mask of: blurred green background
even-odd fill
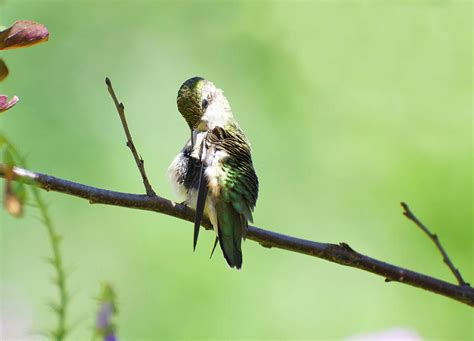
[[[467,281],[474,282],[472,219],[472,3],[468,1],[227,2],[77,1],[6,1],[0,3],[0,23],[7,26],[19,19],[30,19],[47,25],[51,41],[32,48],[1,52],[10,69],[10,76],[1,85],[0,92],[19,95],[21,102],[0,118],[1,129],[26,157],[33,170],[104,188],[142,194],[143,187],[112,102],[105,87],[104,78],[109,75],[126,107],[129,124],[155,190],[164,197],[174,198],[166,176],[167,167],[190,135],[175,106],[177,89],[185,79],[197,75],[208,78],[225,91],[240,124],[252,142],[254,163],[261,183],[254,224],[275,231],[324,242],[346,242],[364,254],[453,282],[453,278],[432,243],[410,222],[403,217],[398,203],[403,199],[440,238]],[[244,268],[239,272],[230,270],[219,252],[209,261],[214,235],[202,232],[196,254],[192,252],[192,223],[153,213],[90,204],[86,201],[54,193],[44,193],[54,221],[64,239],[62,246],[64,260],[71,272],[68,285],[73,294],[69,322],[78,324],[70,339],[90,339],[100,281],[112,282],[120,300],[119,335],[122,340],[151,340],[161,338],[277,338],[338,339],[397,327],[408,328],[426,339],[473,339],[474,314],[469,307],[443,297],[397,283],[385,284],[383,278],[314,258],[275,249],[268,250],[249,240],[244,245]],[[51,282],[53,271],[43,260],[50,252],[44,228],[38,221],[39,212],[28,207],[24,219],[16,220],[1,211],[1,281],[2,319],[17,327],[18,337],[40,337],[40,333],[54,326],[55,318],[46,304],[58,295]]]

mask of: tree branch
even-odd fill
[[[124,107],[123,103],[118,101],[111,82],[107,76],[105,80],[109,92],[113,100],[122,123],[125,133],[127,140],[126,146],[127,145],[131,151],[135,160],[140,173],[148,196],[155,196],[156,194],[148,180],[144,166],[144,161],[138,153],[135,146],[130,132],[128,126],[125,115]]]
[[[401,205],[404,210],[403,213],[407,218],[413,222],[431,239],[438,249],[442,255],[444,263],[448,266],[451,271],[458,281],[459,285],[464,286],[469,286],[469,283],[465,282],[461,275],[459,270],[454,266],[447,253],[442,246],[437,235],[430,232],[430,231],[412,212],[406,203],[402,202]]]
[[[439,294],[474,307],[474,289],[468,286],[459,286],[454,284],[377,260],[354,251],[350,246],[344,243],[339,244],[321,243],[297,238],[251,226],[250,225],[247,234],[248,239],[255,241],[268,248],[278,248],[324,259],[339,264],[356,268],[382,276],[389,282],[393,281],[403,283]],[[97,203],[158,212],[188,221],[194,221],[194,211],[188,207],[168,200],[158,196],[141,195],[118,192],[92,187],[20,168],[14,167],[14,180],[28,183],[42,188],[48,191],[54,191],[86,199],[91,203]],[[206,229],[211,229],[211,224],[207,218],[202,220],[202,224]],[[0,177],[4,177],[6,168],[5,164],[0,164]]]

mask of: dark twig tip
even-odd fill
[[[402,206],[403,210],[403,216],[404,214],[407,218],[411,219],[409,218],[413,215],[412,214],[408,206],[405,202],[401,202],[400,205]]]
[[[108,76],[107,78],[106,76],[105,81],[105,82],[107,86],[111,86],[111,81]]]
[[[413,213],[405,202],[401,202],[401,206],[402,206],[404,210],[403,214],[424,232],[433,242],[436,246],[439,252],[442,254],[444,262],[448,267],[455,277],[461,287],[466,283],[462,277],[458,269],[456,269],[440,242],[438,236],[430,231]]]

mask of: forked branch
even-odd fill
[[[448,266],[451,271],[456,278],[460,286],[469,286],[469,283],[465,282],[461,275],[459,270],[454,266],[447,253],[442,246],[437,235],[430,232],[430,230],[415,216],[406,203],[402,202],[401,205],[404,209],[403,213],[406,217],[417,225],[433,242],[436,246],[440,253],[442,254],[444,263]]]
[[[398,282],[406,284],[439,294],[474,307],[474,289],[468,286],[462,286],[449,283],[442,280],[393,265],[384,262],[361,254],[345,243],[337,244],[323,243],[306,240],[258,228],[250,225],[247,234],[247,239],[253,240],[268,248],[278,248],[324,259],[336,263],[356,268],[382,276],[390,282]],[[91,203],[97,203],[158,212],[189,221],[194,221],[194,211],[186,206],[172,202],[159,196],[138,195],[118,192],[92,187],[20,168],[13,167],[14,180],[29,183],[49,191],[54,191],[86,199]],[[0,177],[5,177],[5,164],[0,164]],[[202,225],[209,230],[211,226],[207,219],[203,219]]]
[[[384,277],[386,282],[399,282],[436,293],[474,307],[474,290],[462,278],[459,272],[453,265],[440,243],[436,235],[431,234],[427,228],[415,217],[406,204],[402,203],[405,215],[419,226],[435,243],[442,254],[445,261],[456,277],[460,285],[452,284],[439,279],[386,263],[359,253],[345,243],[333,244],[310,241],[266,230],[252,226],[248,227],[247,238],[257,242],[264,247],[269,248],[273,247],[320,258],[336,263],[370,272]],[[0,178],[8,176],[11,180],[24,182],[44,189],[78,197],[88,200],[92,204],[97,203],[158,212],[178,218],[194,222],[195,212],[187,206],[176,203],[156,195],[151,186],[146,175],[143,159],[139,156],[132,139],[125,116],[124,107],[117,99],[110,80],[106,77],[106,84],[118,111],[127,139],[127,144],[133,155],[143,180],[147,195],[132,194],[112,191],[93,187],[20,168],[14,167],[12,176],[10,167],[0,163]],[[201,225],[208,229],[213,229],[207,218],[203,218]]]

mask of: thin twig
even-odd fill
[[[440,252],[442,254],[444,263],[447,265],[457,280],[460,286],[469,286],[469,283],[465,282],[461,275],[459,270],[454,266],[447,253],[442,246],[437,235],[430,232],[430,230],[415,216],[406,203],[402,202],[401,201],[401,205],[404,210],[403,213],[407,218],[413,222],[433,241]]]
[[[109,92],[113,100],[116,107],[118,113],[120,117],[127,140],[126,146],[127,145],[131,151],[136,162],[137,166],[139,170],[148,196],[155,196],[156,194],[152,188],[151,184],[149,182],[144,166],[144,161],[142,157],[138,153],[135,146],[130,132],[128,126],[125,115],[124,107],[123,103],[118,101],[117,97],[114,90],[110,79],[107,76],[105,80]]]
[[[460,286],[387,263],[364,255],[357,252],[345,243],[341,245],[310,241],[266,230],[250,225],[247,234],[247,239],[255,241],[267,248],[278,248],[324,259],[336,263],[370,272],[382,276],[391,282],[399,282],[433,292],[450,298],[474,307],[474,289],[468,286]],[[175,203],[159,196],[152,196],[123,193],[92,187],[20,168],[14,167],[15,180],[25,182],[45,189],[86,199],[91,203],[105,204],[157,212],[193,222],[195,212],[187,206]],[[207,229],[213,229],[209,221],[206,217],[201,224]],[[4,175],[5,165],[0,164],[0,178]]]

